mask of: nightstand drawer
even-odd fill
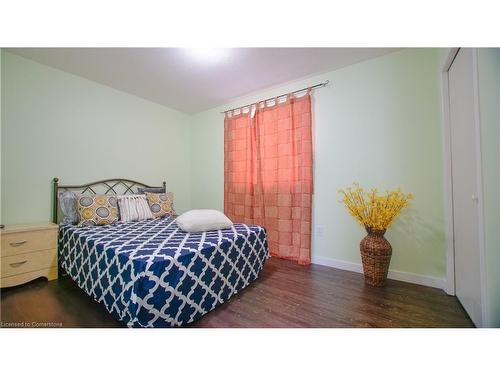
[[[41,230],[2,234],[1,237],[1,257],[16,255],[40,250],[53,249],[57,247],[57,230],[53,229],[49,229],[45,230]]]
[[[4,257],[1,258],[1,273],[0,277],[3,278],[25,273],[38,270],[51,268],[57,266],[57,251],[54,247],[54,249],[45,250]]]

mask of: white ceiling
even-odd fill
[[[20,48],[9,51],[33,60],[138,96],[187,113],[195,113],[227,103],[238,97],[297,79],[336,69],[395,51],[387,48],[242,48],[197,50],[174,48]]]

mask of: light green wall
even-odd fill
[[[166,179],[168,189],[174,192],[176,209],[181,212],[190,208],[190,116],[93,82],[3,51],[2,55],[1,106],[2,127],[1,132],[1,183],[2,217],[4,224],[46,221],[50,219],[51,207],[51,179],[57,176],[63,184],[74,184],[114,177],[130,178],[154,185],[159,185]]]
[[[264,97],[270,97],[328,79],[331,85],[314,92],[315,169],[313,215],[314,226],[324,225],[323,237],[313,234],[313,256],[360,263],[359,242],[364,233],[339,202],[338,189],[357,181],[364,186],[383,189],[398,187],[416,196],[411,208],[404,212],[393,227],[389,229],[387,236],[394,248],[391,269],[441,278],[445,277],[445,252],[443,212],[442,161],[439,59],[438,51],[433,49],[408,49],[256,94],[194,116],[192,134],[192,208],[223,208],[223,116],[221,110],[248,103]]]
[[[481,143],[483,183],[484,215],[485,228],[486,272],[487,313],[489,320],[489,325],[493,327],[500,327],[500,202],[499,198],[500,186],[500,49],[478,49],[478,69],[479,97],[481,132]]]

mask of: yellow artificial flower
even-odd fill
[[[386,191],[385,195],[380,195],[377,189],[373,189],[366,191],[360,187],[358,183],[354,183],[352,187],[339,190],[339,192],[342,196],[341,202],[345,205],[350,214],[362,225],[368,228],[379,230],[386,230],[392,223],[401,210],[409,205],[409,201],[414,198],[412,194],[406,194],[402,193],[400,187],[392,191]]]

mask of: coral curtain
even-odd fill
[[[233,221],[262,225],[267,231],[270,252],[272,256],[298,261],[299,264],[311,264],[311,210],[313,183],[313,162],[311,100],[310,91],[299,99],[289,94],[285,102],[274,101],[273,105],[257,104],[254,117],[250,113],[226,114],[224,125],[224,212]]]

